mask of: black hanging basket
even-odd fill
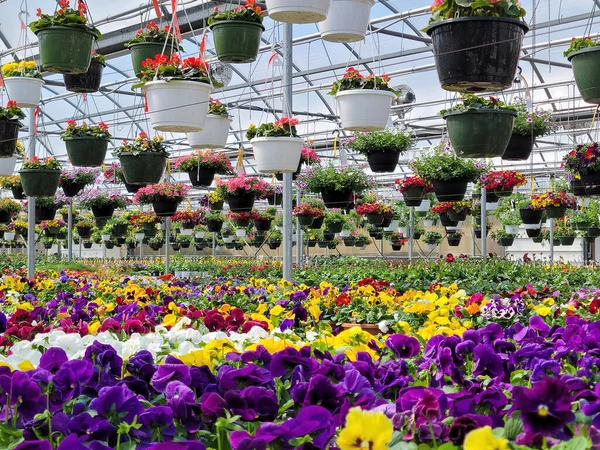
[[[516,73],[523,39],[528,28],[523,21],[496,17],[464,17],[441,21],[430,26],[426,33],[431,37],[440,84],[444,90],[462,92],[478,92],[501,91],[511,87]]]
[[[319,217],[315,217],[312,223],[308,228],[311,229],[321,229],[323,225],[325,216],[321,216]]]
[[[541,235],[541,228],[537,228],[535,229],[526,229],[526,233],[529,238],[536,238]]]
[[[389,173],[394,172],[398,164],[400,153],[391,151],[375,151],[367,154],[367,160],[369,165],[371,169],[374,173]]]
[[[321,194],[326,207],[329,208],[336,208],[343,209],[348,208],[353,199],[353,191],[346,192],[338,191],[322,191]]]
[[[40,223],[43,221],[53,220],[56,214],[58,208],[54,205],[48,207],[35,205],[35,222]]]
[[[406,189],[404,193],[402,194],[404,199],[406,206],[413,207],[417,207],[421,205],[424,193],[424,188],[420,187],[411,187]]]
[[[9,223],[11,222],[12,214],[8,211],[0,211],[0,223],[5,224]]]
[[[537,210],[525,208],[521,208],[519,212],[522,220],[524,224],[529,224],[531,225],[540,223],[543,215],[543,210]]]
[[[155,214],[159,217],[170,217],[174,215],[177,211],[180,201],[172,201],[164,200],[162,201],[152,203]]]
[[[461,241],[462,236],[458,235],[449,235],[451,234],[447,235],[447,241],[449,246],[454,247],[459,246]]]
[[[86,185],[85,183],[72,183],[70,184],[62,184],[61,186],[66,197],[73,197],[77,195],[83,190]]]
[[[19,186],[20,187],[12,187],[11,190],[13,197],[18,200],[22,200],[26,199],[23,188]]]
[[[244,194],[242,195],[233,195],[228,198],[227,201],[232,212],[248,212],[252,210],[255,200],[255,194]]]
[[[206,226],[207,224],[207,230],[210,232],[220,232],[224,223],[221,221],[216,221],[208,220]]]
[[[586,195],[586,192],[585,187],[580,179],[575,179],[571,181],[571,192],[576,196],[581,197]]]
[[[15,120],[8,120],[4,119],[0,121],[0,158],[10,158],[15,154],[17,141],[20,128],[21,128],[19,121]]]
[[[462,201],[464,198],[469,180],[467,179],[455,179],[453,180],[436,180],[432,181],[434,192],[438,201]]]
[[[141,184],[130,184],[125,182],[125,187],[127,192],[130,193],[134,194],[138,192],[141,188],[145,187],[147,185]]]
[[[254,220],[254,224],[257,231],[266,231],[270,230],[271,226],[271,220]]]
[[[215,170],[198,167],[187,172],[192,186],[197,187],[205,187],[209,186],[213,183],[215,175]]]
[[[581,182],[584,186],[586,195],[590,196],[593,195],[600,195],[600,172],[592,172],[590,173],[581,175]]]
[[[112,206],[93,206],[91,207],[93,215],[97,219],[107,219],[112,217],[114,213],[115,208]]]
[[[561,244],[561,245],[570,246],[574,244],[575,238],[574,236],[559,236],[559,240]]]
[[[440,221],[443,227],[455,227],[458,225],[459,221],[455,221],[451,219],[449,215],[446,213],[439,213]]]
[[[457,222],[466,220],[467,216],[467,211],[468,210],[464,209],[462,211],[458,212],[454,210],[449,210],[447,214],[450,219],[450,220],[455,221]]]
[[[91,227],[77,227],[77,232],[82,239],[89,239],[91,235],[92,229]]]
[[[66,89],[71,92],[82,93],[90,93],[97,92],[100,88],[102,77],[102,73],[105,65],[96,61],[92,61],[87,72],[80,74],[64,74],[63,77]]]
[[[275,193],[273,195],[267,198],[269,205],[274,206],[282,205],[283,199],[283,194]]]
[[[512,134],[511,138],[507,147],[507,148],[502,157],[503,160],[514,161],[521,161],[529,159],[533,149],[535,142],[535,138],[532,138],[532,136],[525,136],[514,134]]]

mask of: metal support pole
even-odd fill
[[[554,262],[554,218],[550,218],[550,263],[553,264]]]
[[[212,254],[213,258],[216,257],[216,237],[214,232],[212,235]]]
[[[79,244],[79,258],[81,261],[82,257],[82,240],[80,237]]]
[[[283,278],[291,282],[293,277],[292,271],[293,263],[292,228],[292,190],[293,186],[292,173],[283,173]],[[283,111],[290,115],[292,114],[293,81],[293,62],[292,58],[293,54],[293,25],[289,23],[283,23],[283,73],[282,79],[283,101]]]
[[[303,254],[303,250],[302,229],[298,219],[296,219],[296,263],[298,267],[302,264]],[[302,194],[300,189],[298,189],[297,196],[297,204],[300,205],[301,201],[301,196]]]
[[[28,255],[28,278],[34,278],[35,274],[35,209],[36,197],[28,197],[28,249],[27,247]],[[34,108],[31,108],[29,112],[29,131],[30,135],[29,146],[29,157],[31,158],[35,156],[37,139],[33,132],[35,128],[35,119],[34,121],[35,113]]]
[[[68,261],[70,262],[72,261],[72,257],[73,231],[73,200],[71,197],[68,210]]]
[[[409,212],[409,233],[408,246],[409,258],[409,262],[412,263],[413,259],[413,254],[414,234],[415,224],[414,211],[414,207],[410,207]]]
[[[170,262],[170,251],[169,253],[170,245],[170,237],[171,219],[172,218],[168,217],[165,220],[165,239],[166,243],[165,254],[165,274],[169,274],[170,272],[169,264]]]
[[[487,204],[486,194],[486,190],[485,186],[481,186],[481,226],[482,234],[481,245],[481,249],[482,259],[485,260],[487,259],[487,236],[484,234],[487,229],[487,212],[486,208]]]

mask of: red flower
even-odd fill
[[[446,255],[445,262],[447,263],[451,263],[455,261],[455,257],[450,253]]]
[[[13,108],[17,108],[17,102],[15,100],[11,100],[7,103],[7,107],[8,109]]]

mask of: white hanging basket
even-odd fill
[[[360,41],[365,38],[370,17],[371,9],[374,4],[374,0],[332,0],[327,19],[319,24],[319,28],[322,39],[330,42],[347,43]]]
[[[499,204],[499,202],[491,203],[486,202],[486,210],[489,211],[494,211],[498,208]]]
[[[426,227],[433,227],[434,225],[434,220],[430,219],[427,219],[423,220],[423,226]]]
[[[237,229],[236,232],[236,236],[242,238],[246,237],[246,233],[247,234],[245,229]]]
[[[147,100],[148,114],[154,130],[165,132],[197,132],[203,129],[208,113],[209,98],[214,89],[211,85],[205,83],[179,80],[169,81],[159,80],[146,83],[143,88]]]
[[[266,4],[269,16],[272,19],[281,22],[300,24],[315,23],[320,22],[326,19],[330,8],[331,0],[266,0]]]
[[[226,243],[232,243],[234,239],[233,236],[231,236],[225,237],[224,235],[223,240]]]
[[[8,77],[3,79],[9,99],[17,102],[18,107],[23,108],[37,108],[40,104],[42,87],[46,83],[42,79],[27,77]]]
[[[336,95],[338,105],[338,110],[343,129],[350,131],[376,131],[385,129],[390,115],[392,100],[396,98],[396,94],[390,91],[365,89],[339,91]]]
[[[193,233],[194,232],[193,229],[182,229],[181,232],[182,236],[183,235],[191,236]]]
[[[350,237],[351,235],[351,231],[349,230],[343,230],[338,234],[343,238]]]
[[[187,134],[188,143],[192,148],[199,149],[208,149],[224,148],[227,142],[230,127],[231,119],[223,116],[208,114],[202,131],[190,133]]]
[[[506,233],[516,235],[518,231],[519,227],[517,226],[513,226],[507,225],[503,228],[505,228]]]
[[[4,236],[4,240],[9,241],[13,241],[15,238],[16,233],[12,232],[5,232]]]
[[[427,244],[428,250],[431,251],[435,250],[437,246],[437,244]]]
[[[102,240],[106,242],[106,241],[110,241],[111,237],[111,235],[109,234],[102,234],[101,237]]]
[[[196,238],[201,239],[205,237],[206,233],[207,232],[196,232],[195,235]]]
[[[541,227],[541,222],[537,224],[523,224],[524,229],[540,229]]]
[[[300,162],[304,140],[302,138],[280,137],[261,137],[255,138],[250,141],[253,147],[254,156],[257,170],[262,173],[292,173],[296,171]]]
[[[9,158],[0,158],[0,176],[9,176],[13,175],[17,160],[17,156],[13,156]]]
[[[420,206],[416,207],[415,206],[415,211],[420,212],[428,212],[431,206],[431,200],[427,199],[423,199]]]

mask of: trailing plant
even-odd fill
[[[160,222],[160,218],[153,212],[133,211],[129,216],[129,224],[136,226],[141,226],[147,224],[155,224]]]
[[[539,109],[530,112],[524,99],[519,99],[511,104],[516,108],[517,114],[514,120],[514,124],[512,133],[515,135],[524,136],[531,136],[535,138],[549,134],[556,129],[556,123],[554,122],[552,112]]]
[[[60,0],[56,9],[53,15],[43,14],[38,7],[36,15],[39,19],[29,24],[30,31],[35,32],[40,30],[58,26],[62,26],[82,29],[90,31],[96,35],[97,39],[101,39],[102,35],[98,29],[88,24],[86,3],[84,2],[78,2],[78,10],[70,8],[70,0]]]
[[[83,184],[88,185],[94,184],[97,174],[97,173],[94,169],[81,167],[76,167],[69,170],[62,170],[59,180],[59,185],[79,184]]]
[[[176,223],[187,224],[192,224],[194,225],[199,224],[202,218],[198,212],[192,211],[180,211],[171,217],[171,221]]]
[[[307,147],[303,147],[302,149],[301,158],[301,163],[307,164],[310,165],[314,164],[318,164],[321,162],[321,158],[320,158],[315,150],[311,148]]]
[[[245,4],[237,6],[235,8],[223,11],[219,10],[217,6],[209,18],[207,22],[209,26],[222,21],[240,21],[253,22],[261,24],[264,18],[264,13],[260,5],[256,5],[256,0],[246,0]]]
[[[410,167],[417,175],[426,180],[431,181],[446,181],[459,179],[474,182],[486,171],[485,165],[470,159],[458,158],[453,152],[440,148],[428,153],[424,153],[410,163]]]
[[[176,202],[180,203],[184,200],[190,188],[186,185],[182,183],[171,183],[166,182],[155,184],[141,188],[134,196],[134,203],[147,204],[164,201]]]
[[[563,162],[562,166],[575,177],[586,174],[600,171],[600,151],[598,143],[594,143],[578,144],[573,150],[563,157]]]
[[[371,74],[365,77],[359,71],[352,67],[349,67],[346,71],[341,80],[339,80],[333,83],[332,89],[329,93],[329,95],[334,95],[339,92],[349,90],[359,90],[363,89],[368,90],[381,90],[395,92],[389,85],[390,78],[386,75],[378,76]]]
[[[178,171],[185,172],[195,171],[198,168],[213,170],[218,174],[229,174],[234,172],[229,157],[223,152],[217,152],[214,150],[196,150],[188,155],[175,159],[175,167]]]
[[[356,152],[362,154],[367,155],[374,152],[393,152],[404,153],[410,149],[414,144],[413,134],[409,132],[396,129],[388,129],[384,130],[367,133],[358,133],[347,141],[347,145]]]
[[[64,199],[61,197],[37,197],[36,200],[36,207],[48,208],[51,207],[61,208],[65,203]]]
[[[113,136],[108,132],[108,125],[103,122],[98,123],[98,125],[89,125],[85,122],[78,126],[75,120],[67,120],[67,127],[61,135],[61,139],[65,140],[65,138],[72,137],[93,137],[103,139],[109,139]]]
[[[23,111],[17,105],[16,101],[10,99],[5,107],[0,106],[0,120],[16,121],[24,119],[25,115]]]
[[[3,78],[14,77],[21,77],[42,79],[43,77],[37,66],[36,61],[28,61],[22,60],[18,62],[11,62],[3,65],[1,69]]]
[[[407,244],[408,240],[402,233],[396,232],[394,232],[386,237],[392,243],[396,245],[402,245]]]
[[[270,185],[262,179],[255,177],[248,177],[243,175],[241,176],[223,181],[221,180],[217,180],[217,189],[219,198],[228,200],[231,196],[249,194],[254,194],[258,197],[261,197],[270,191]]]
[[[260,137],[300,137],[297,132],[296,125],[299,125],[299,119],[290,117],[282,117],[280,120],[262,124],[257,128],[255,124],[250,124],[245,137],[249,140]]]
[[[140,132],[138,136],[132,141],[128,141],[124,140],[121,145],[113,151],[113,155],[117,157],[123,154],[130,154],[137,155],[143,153],[158,153],[168,157],[167,147],[163,143],[164,139],[162,136],[156,135],[150,140],[145,132]],[[114,173],[111,175],[115,176],[119,174],[120,166],[114,168]],[[120,173],[122,177],[122,171]]]
[[[174,48],[180,50],[184,50],[179,44],[169,25],[165,25],[161,30],[154,21],[150,21],[146,26],[146,27],[137,31],[135,37],[128,41],[124,47],[128,47],[132,44],[147,42],[163,43],[167,42],[166,48],[170,49]]]
[[[488,98],[477,96],[473,94],[464,94],[462,97],[462,102],[458,103],[450,108],[441,110],[439,114],[442,116],[455,112],[463,112],[485,110],[503,110],[518,111],[515,106],[506,104],[502,101],[495,97],[489,96]]]
[[[564,56],[567,57],[572,53],[586,48],[597,47],[600,43],[592,39],[588,36],[589,37],[577,38],[573,38],[569,47],[564,53]]]
[[[526,15],[526,11],[521,5],[519,0],[435,0],[430,8],[432,13],[429,23],[429,26],[440,21],[448,19],[464,17],[500,17],[514,19],[518,20]]]
[[[45,158],[40,158],[34,155],[32,158],[25,160],[22,165],[22,169],[38,169],[59,170],[61,166],[60,165],[59,161],[54,158],[50,156]]]
[[[310,192],[319,193],[325,191],[335,191],[360,193],[368,189],[374,184],[372,180],[360,167],[354,166],[347,166],[337,167],[330,163],[326,165],[315,165],[307,168],[299,175],[298,179],[303,184],[305,189]]]

